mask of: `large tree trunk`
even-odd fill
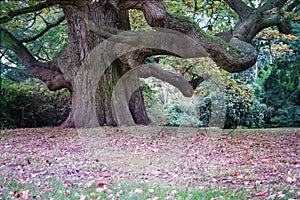
[[[103,25],[124,30],[130,29],[127,11],[119,11],[110,5],[104,5],[105,1],[100,1],[86,7],[78,8],[79,7],[68,5],[63,7],[64,12],[68,23],[69,31],[69,45],[63,56],[68,63],[64,66],[72,66],[72,68],[62,70],[70,81],[73,87],[72,98],[72,111],[69,117],[62,126],[67,127],[73,126],[78,127],[93,127],[105,125],[122,125],[149,124],[150,120],[147,116],[141,91],[138,89],[132,96],[130,102],[122,102],[122,106],[127,107],[130,111],[130,116],[124,116],[122,117],[134,119],[132,121],[124,124],[124,120],[121,120],[122,124],[116,119],[120,113],[114,113],[114,106],[112,103],[112,94],[118,81],[124,74],[130,70],[127,63],[118,59],[109,64],[109,66],[105,66],[105,57],[102,62],[101,56],[96,53],[92,54],[90,52],[95,51],[95,47],[103,45],[104,39],[88,30],[84,20],[78,16],[78,12],[86,13],[87,9],[95,21],[99,26]]]

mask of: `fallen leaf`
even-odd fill
[[[17,192],[19,191],[14,191],[13,193],[15,197],[20,198],[21,197],[21,193]]]
[[[280,198],[284,198],[285,196],[285,194],[281,193],[282,194],[278,194],[277,197]]]
[[[49,186],[47,187],[43,190],[50,191],[51,191],[55,189],[55,187],[53,186]]]
[[[285,180],[286,182],[291,183],[293,182],[293,178],[291,177],[286,177]]]
[[[90,193],[90,196],[93,197],[97,197],[97,194],[95,193]]]
[[[108,194],[111,194],[113,191],[109,189],[105,189],[104,192]]]
[[[136,195],[137,194],[140,194],[144,191],[142,189],[138,188],[135,190]]]
[[[119,190],[116,195],[116,197],[120,197],[123,193],[123,190]]]
[[[64,196],[68,196],[72,193],[71,192],[70,190],[66,190],[64,194],[66,195]]]
[[[30,195],[29,190],[25,190],[27,191],[22,191],[21,194],[21,198],[24,200],[25,200],[29,199]]]
[[[267,195],[268,194],[268,190],[261,192],[255,194],[256,197],[262,197]]]
[[[274,200],[275,199],[277,195],[275,194],[269,196],[265,199],[270,200]]]
[[[230,176],[234,178],[237,178],[239,175],[237,172],[230,175]]]
[[[172,195],[168,195],[166,198],[166,200],[174,200],[173,196]]]
[[[77,185],[72,183],[71,183],[67,181],[66,180],[64,184],[66,188],[67,187],[75,187]]]
[[[98,187],[102,187],[106,185],[106,182],[100,181],[98,183]]]
[[[6,164],[6,162],[11,160],[11,158],[6,158],[2,160],[1,163],[2,164]]]
[[[94,181],[91,181],[87,182],[84,186],[84,188],[89,188],[93,186],[94,185]]]

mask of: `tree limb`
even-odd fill
[[[258,8],[254,9],[248,6],[240,0],[225,0],[231,8],[237,12],[240,18],[232,33],[221,34],[219,35],[227,41],[225,41],[218,37],[212,36],[207,34],[201,29],[199,27],[197,23],[188,17],[168,13],[161,0],[151,1],[138,1],[125,0],[119,7],[123,9],[135,9],[140,10],[143,12],[148,24],[153,27],[160,27],[177,31],[189,37],[199,46],[203,46],[218,66],[229,72],[240,72],[252,66],[256,61],[257,57],[257,53],[254,47],[251,43],[252,40],[258,32],[267,27],[276,25],[282,27],[281,30],[285,33],[289,32],[288,26],[285,24],[283,13],[278,6],[283,6],[283,3],[287,0],[283,0],[276,6],[276,1],[270,0],[266,3]]]
[[[70,89],[71,90],[72,89],[70,84],[65,80],[62,74],[59,70],[58,67],[55,62],[48,62],[46,63],[38,62],[24,45],[19,41],[9,32],[5,29],[1,27],[0,26],[1,40],[1,46],[2,48],[6,48],[11,50],[18,56],[29,72],[30,73],[46,83],[47,87],[51,90],[57,90],[65,87]]]
[[[178,88],[185,97],[190,97],[193,95],[194,89],[192,86],[182,75],[174,73],[164,70],[162,66],[158,64],[154,63],[150,63],[148,64],[142,65],[142,66],[133,70],[137,70],[138,77],[141,78],[145,78],[154,77],[161,80],[166,82]]]
[[[255,48],[250,44],[233,37],[228,44],[223,40],[217,37],[213,36],[207,34],[199,28],[199,26],[188,18],[167,13],[166,9],[161,1],[125,1],[121,7],[121,8],[132,9],[137,9],[141,10],[144,14],[147,22],[150,26],[155,27],[161,27],[177,31],[191,38],[194,42],[196,44],[205,48],[208,53],[209,53],[211,58],[222,68],[230,72],[237,72],[242,71],[252,66],[256,61],[257,54]]]
[[[238,14],[240,18],[245,18],[249,15],[252,10],[252,8],[248,6],[241,0],[225,0],[226,3]]]

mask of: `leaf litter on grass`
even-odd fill
[[[62,194],[69,196],[72,192],[92,188],[101,188],[105,186],[107,196],[113,196],[111,190],[119,184],[123,182],[166,186],[187,189],[205,190],[213,185],[232,188],[234,190],[242,187],[246,189],[249,197],[254,199],[262,197],[272,199],[284,197],[289,192],[299,196],[300,179],[299,146],[300,136],[299,129],[272,130],[236,130],[227,136],[212,134],[208,132],[201,132],[197,129],[187,128],[175,128],[147,127],[140,126],[115,128],[105,127],[94,129],[80,129],[82,130],[51,128],[27,129],[18,129],[4,131],[0,139],[1,152],[0,159],[0,195],[9,192],[15,197],[21,196],[30,197],[31,191],[22,189],[22,185],[36,187],[38,191],[45,193],[57,190],[57,184],[50,180],[62,180],[61,188]],[[137,187],[133,192],[136,195],[142,195],[141,189]]]

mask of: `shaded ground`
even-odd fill
[[[218,184],[225,187],[238,188],[242,187],[257,192],[257,196],[265,196],[272,191],[283,193],[287,191],[300,195],[300,129],[241,130],[227,131],[184,128],[173,128],[145,127],[139,126],[128,128],[104,128],[84,130],[50,128],[34,129],[21,129],[2,131],[0,136],[0,196],[8,188],[1,185],[5,183],[16,183],[36,186],[43,190],[54,190],[48,180],[61,179],[67,185],[77,180],[87,183],[93,180],[101,180],[113,185],[122,182],[148,183],[190,189],[204,189]]]

